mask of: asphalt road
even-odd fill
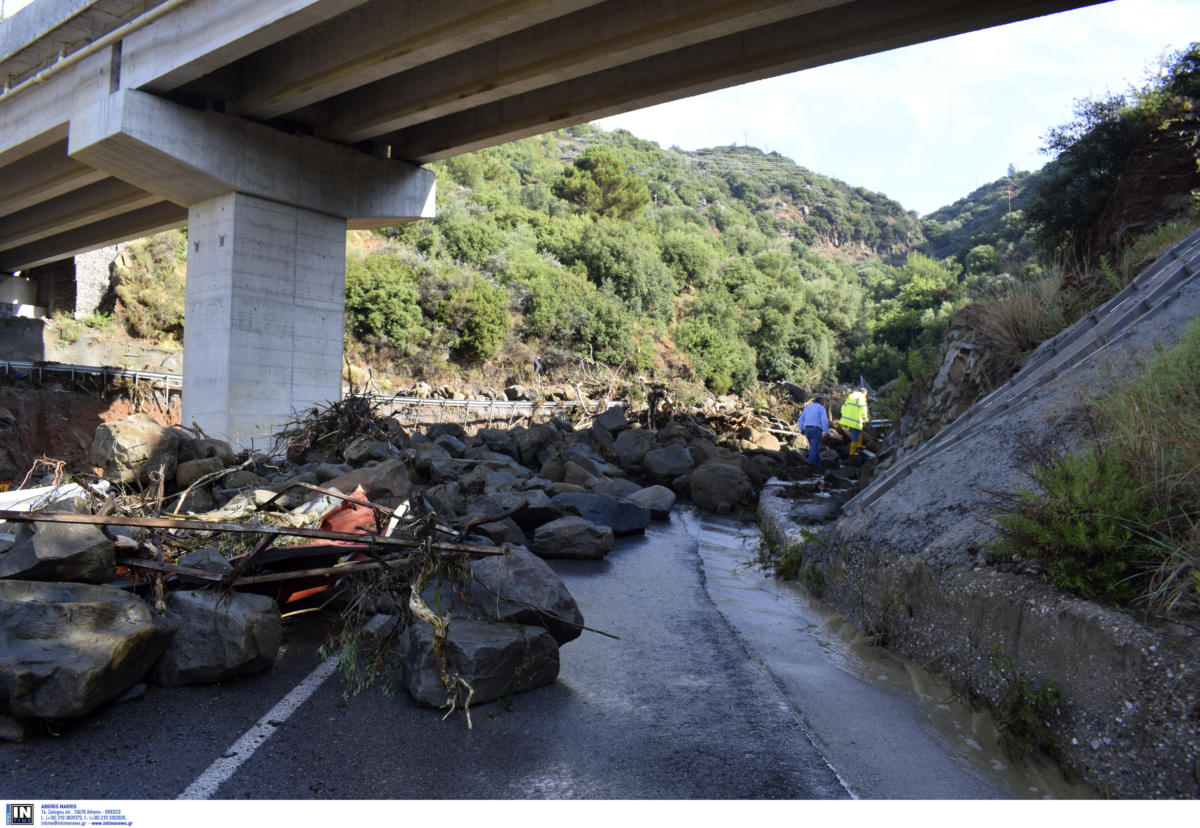
[[[325,630],[309,615],[288,624],[284,652],[275,670],[249,679],[215,687],[151,688],[141,700],[113,706],[56,735],[42,735],[24,744],[0,744],[5,796],[36,800],[175,799],[182,795],[220,799],[707,799],[984,798],[1042,795],[966,754],[913,693],[848,669],[847,654],[829,646],[828,630],[760,574],[740,564],[752,554],[736,525],[680,513],[667,525],[655,524],[643,538],[622,540],[603,562],[553,562],[583,609],[587,624],[620,637],[616,640],[588,632],[562,648],[560,677],[552,685],[516,696],[510,709],[500,702],[474,707],[470,731],[462,716],[415,706],[403,692],[390,698],[375,690],[345,700],[339,674],[320,682],[322,661],[314,651]],[[299,687],[312,691],[290,710],[276,707]]]

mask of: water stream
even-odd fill
[[[990,714],[974,708],[929,670],[869,643],[849,619],[828,609],[796,583],[774,578],[753,564],[762,538],[756,526],[686,511],[679,516],[696,539],[705,570],[706,589],[753,656],[763,665],[801,716],[813,740],[855,794],[870,797],[931,798],[990,798],[1003,797],[1069,799],[1096,798],[1096,793],[1086,786],[1070,783],[1056,765],[1012,758],[1001,744],[998,730]]]

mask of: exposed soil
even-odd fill
[[[16,426],[0,433],[0,482],[20,483],[38,458],[53,458],[66,464],[64,470],[70,473],[95,473],[88,457],[97,426],[103,423],[121,419],[136,413],[145,414],[164,426],[180,423],[180,399],[177,394],[167,398],[163,392],[155,392],[144,385],[119,387],[90,391],[82,387],[69,388],[57,383],[37,385],[27,380],[17,380],[0,387],[0,407],[12,412]],[[34,473],[35,478],[45,472],[39,470]]]

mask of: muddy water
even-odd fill
[[[973,709],[940,679],[918,665],[869,644],[851,621],[823,607],[796,583],[776,580],[752,565],[761,539],[756,527],[687,512],[680,516],[697,542],[705,571],[706,589],[717,606],[805,723],[811,738],[852,792],[864,798],[1033,798],[1076,799],[1096,797],[1092,789],[1068,783],[1058,767],[1013,760],[1000,745],[997,729],[989,714]]]

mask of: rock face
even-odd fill
[[[580,517],[564,517],[546,524],[538,528],[534,537],[533,550],[539,557],[584,560],[602,559],[613,547],[614,537],[611,528],[598,526]]]
[[[148,482],[150,473],[162,470],[166,480],[174,479],[178,462],[179,432],[156,423],[146,415],[135,415],[122,420],[102,424],[97,428],[91,450],[91,463],[102,468],[105,478],[125,483]]]
[[[54,719],[78,718],[115,699],[139,682],[166,648],[175,628],[170,622],[154,614],[149,606],[137,597],[113,588],[78,584],[19,581],[0,581],[0,703],[14,716]]]
[[[106,580],[115,574],[114,544],[98,527],[82,524],[66,524],[42,523],[21,525],[11,550],[0,555],[0,578],[18,578],[26,580],[89,582]]]
[[[278,608],[274,600],[266,596],[247,594],[224,595],[214,590],[175,591],[166,598],[167,616],[178,626],[178,631],[154,671],[154,681],[163,686],[177,686],[193,684],[208,684],[253,674],[274,665],[282,638],[282,627]]]
[[[481,622],[455,618],[451,623],[444,649],[448,672],[462,676],[473,688],[472,704],[481,704],[548,684],[554,681],[559,671],[558,649],[552,636],[542,627]],[[439,707],[446,702],[447,692],[438,672],[433,646],[433,636],[429,625],[418,622],[406,628],[404,636],[404,679],[407,690],[417,703]]]

